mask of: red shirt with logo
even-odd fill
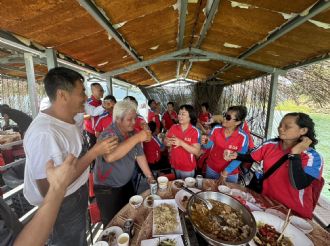
[[[95,134],[94,129],[96,123],[98,119],[98,116],[92,117],[91,115],[90,119],[86,119],[84,120],[85,124],[85,130],[90,133],[93,134]],[[102,105],[102,101],[97,99],[92,95],[87,101],[88,104],[92,106],[97,107],[101,105]]]
[[[176,120],[178,119],[177,113],[175,111],[171,111],[171,112],[170,114],[167,110],[163,115],[162,117],[162,121],[163,119],[165,124],[164,127],[167,131],[168,130],[172,127],[171,126],[175,124],[172,119],[172,118]]]
[[[196,160],[195,156],[184,149],[183,147],[179,146],[172,146],[170,150],[170,162],[173,168],[177,170],[189,172],[194,170],[196,166]],[[193,125],[189,124],[188,128],[184,131],[183,132],[180,124],[174,124],[170,129],[167,134],[167,137],[170,138],[174,136],[184,141],[188,144],[192,145],[200,142],[200,135],[199,130],[195,127]]]
[[[249,138],[249,149],[253,149],[255,147],[253,139],[248,125],[246,121],[245,120],[242,128],[244,132],[246,132]]]
[[[161,142],[157,137],[158,136],[153,136],[150,142],[143,142],[143,147],[146,158],[149,164],[153,164],[157,163],[160,160],[161,156],[161,150],[162,146],[163,146]]]
[[[134,131],[137,133],[144,129],[143,126],[144,124],[145,126],[146,122],[142,116],[141,115],[137,115],[136,119],[135,120]]]
[[[148,122],[154,121],[156,124],[157,129],[160,129],[160,121],[159,114],[157,114],[153,111],[150,109],[149,108],[148,115]]]
[[[239,172],[237,168],[241,162],[236,160],[230,161],[226,161],[223,157],[225,150],[230,150],[234,152],[246,153],[248,149],[248,137],[246,133],[239,128],[236,129],[232,134],[232,135],[226,138],[225,133],[225,129],[221,126],[215,126],[211,131],[208,145],[210,145],[211,149],[209,155],[209,157],[206,162],[209,167],[216,172],[219,173],[226,169],[229,174],[236,174]]]
[[[293,187],[290,182],[289,171],[289,160],[287,160],[267,179],[263,183],[263,189],[262,194],[278,201],[294,211],[294,212],[303,217],[312,218],[313,207],[312,188],[310,185],[304,189],[298,190]],[[291,149],[283,150],[281,141],[274,139],[266,142],[253,151],[252,150],[251,156],[255,161],[259,162],[263,161],[263,167],[264,173],[280,159],[284,155],[290,153]],[[316,179],[321,179],[323,164],[323,158],[312,148],[308,148],[307,150],[301,153],[301,158],[302,166],[305,172]]]
[[[108,127],[108,126],[112,124],[113,118],[112,119],[112,114],[106,111],[107,112],[105,112],[99,116],[97,121],[95,125],[95,132],[104,132],[102,131]]]

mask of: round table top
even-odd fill
[[[143,204],[138,208],[134,208],[128,204],[122,208],[110,222],[107,227],[114,226],[118,226],[122,227],[126,219],[133,219],[135,232],[134,237],[130,241],[130,245],[140,245],[142,240],[148,239],[152,238],[152,208],[145,207]],[[276,209],[280,210],[285,213],[289,210],[286,207],[271,199],[239,185],[231,183],[227,183],[227,187],[238,189],[242,191],[248,192],[253,195],[257,202],[261,204],[266,208],[276,207]],[[307,235],[313,242],[315,246],[322,245],[328,245],[330,238],[330,233],[329,233],[317,224],[312,221],[308,221],[313,225],[313,231]],[[169,182],[168,188],[162,191],[158,189],[157,195],[158,195],[163,199],[174,199],[175,195],[179,190],[173,187],[172,182]],[[203,186],[202,190],[206,191],[218,191],[217,185],[215,180],[207,179],[203,179]],[[150,190],[147,190],[141,194],[144,198],[150,195]]]

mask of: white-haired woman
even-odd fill
[[[151,137],[151,131],[143,130],[136,134],[134,134],[134,129],[136,114],[136,104],[130,101],[125,100],[115,104],[113,111],[113,123],[101,133],[97,141],[99,141],[110,136],[118,136],[119,145],[110,155],[98,156],[94,170],[94,188],[97,203],[100,209],[102,222],[105,227],[114,216],[128,201],[131,196],[134,195],[134,188],[131,179],[135,169],[135,161],[136,161],[147,178],[149,183],[153,178],[152,173],[149,168],[147,161],[142,148],[141,142],[150,141]]]

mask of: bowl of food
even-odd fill
[[[144,206],[148,208],[153,208],[154,202],[156,200],[161,200],[161,197],[157,195],[151,195],[147,196],[144,200]]]
[[[183,180],[177,179],[179,180],[176,180],[172,182],[172,186],[173,188],[178,190],[183,188],[183,187],[185,183]]]
[[[203,202],[193,196],[189,198],[187,209],[189,218],[196,231],[211,245],[245,245],[252,240],[256,233],[256,222],[251,212],[237,200],[227,194],[209,191],[207,191],[198,193],[199,196],[211,202],[213,207],[210,211]]]
[[[186,186],[190,188],[194,187],[196,182],[195,178],[189,177],[185,178],[185,182],[184,180]]]
[[[136,208],[140,207],[143,201],[143,197],[139,195],[134,195],[136,196],[132,196],[129,200],[129,203],[132,207],[136,209]]]

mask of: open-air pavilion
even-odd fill
[[[278,78],[290,69],[329,59],[330,49],[330,0],[299,0],[293,1],[277,0],[132,0],[34,0],[30,1],[16,0],[1,0],[0,5],[0,76],[8,76],[14,78],[22,78],[27,80],[33,116],[38,112],[38,101],[35,86],[52,67],[65,66],[79,71],[87,78],[95,78],[107,82],[111,93],[114,80],[138,87],[149,100],[158,89],[167,84],[175,84],[184,81],[200,88],[212,86],[216,90],[211,99],[217,104],[221,97],[222,88],[266,75],[271,75],[267,104],[267,113],[264,138],[271,135]]]

